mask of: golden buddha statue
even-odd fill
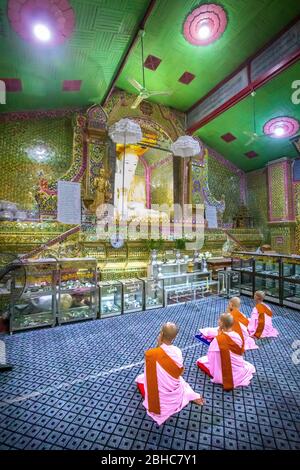
[[[99,176],[96,177],[94,181],[94,200],[90,207],[91,211],[95,212],[99,206],[101,206],[110,201],[112,197],[111,186],[110,181],[109,183],[110,172],[101,167],[99,172]]]

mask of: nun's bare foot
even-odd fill
[[[201,398],[194,400],[194,404],[195,403],[200,406],[203,406],[205,403],[205,399],[201,397]]]

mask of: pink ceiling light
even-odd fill
[[[43,44],[55,45],[62,44],[65,40],[71,36],[75,26],[75,17],[74,12],[68,0],[8,0],[8,17],[12,27],[17,34],[25,40]]]
[[[296,134],[299,130],[299,121],[291,117],[277,117],[272,119],[265,123],[263,130],[264,134],[277,139],[290,137]]]
[[[191,44],[199,46],[205,46],[219,39],[226,29],[227,23],[227,17],[224,9],[220,5],[214,4],[203,4],[192,11],[187,17],[183,26],[183,31],[185,39]]]

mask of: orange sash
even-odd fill
[[[237,309],[234,309],[230,312],[234,319],[234,323],[232,327],[232,330],[239,334],[243,342],[242,345],[243,348],[244,346],[244,337],[242,329],[240,323],[242,323],[247,326],[249,322],[247,318]]]
[[[216,337],[220,351],[222,372],[223,384],[224,390],[229,391],[233,389],[234,387],[232,371],[232,367],[231,363],[230,352],[240,355],[242,355],[244,351],[244,347],[240,347],[230,338],[229,334],[221,333]]]
[[[256,308],[258,312],[258,325],[255,333],[254,334],[255,337],[260,338],[265,326],[265,314],[271,317],[272,317],[272,311],[265,305],[261,303],[256,305]]]
[[[147,382],[148,404],[148,410],[156,414],[160,414],[160,406],[158,386],[156,364],[157,363],[170,375],[174,378],[178,379],[182,374],[185,368],[181,367],[182,368],[178,367],[176,363],[171,359],[161,347],[157,347],[149,350],[145,352],[145,356],[146,374]]]
[[[234,309],[230,312],[234,319],[235,320],[241,323],[245,326],[248,327],[249,321],[238,309]]]

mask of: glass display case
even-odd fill
[[[240,285],[240,293],[247,296],[251,296],[252,298],[254,287],[254,277],[252,273],[241,272]]]
[[[252,257],[246,256],[242,256],[239,258],[232,258],[232,269],[236,271],[239,271],[249,273],[253,273],[254,269],[254,258]]]
[[[295,308],[300,308],[300,256],[296,257],[283,258],[283,265],[282,269],[283,273],[283,305],[288,306]]]
[[[289,280],[292,281],[296,280],[300,280],[300,256],[286,259],[288,258],[283,258],[283,276]]]
[[[144,285],[144,295],[145,309],[147,310],[151,309],[160,308],[164,306],[164,296],[163,291],[164,287],[164,283],[162,279],[153,279],[142,278]]]
[[[261,290],[265,292],[265,300],[268,300],[275,303],[280,303],[280,287],[279,278],[257,275],[255,275],[255,284],[254,291],[259,290]]]
[[[104,318],[119,315],[122,313],[122,284],[117,281],[104,281],[99,283],[99,306],[100,318]]]
[[[229,298],[235,296],[240,296],[241,280],[241,272],[236,271],[232,270],[223,270],[218,272],[218,294]]]
[[[195,263],[191,264],[191,260],[186,260],[182,259],[177,262],[171,260],[168,262],[157,262],[157,264],[151,264],[148,271],[149,277],[158,278],[163,278],[169,276],[188,273],[190,268],[191,269],[195,270]]]
[[[18,271],[12,282],[11,289],[12,297],[11,304],[10,327],[10,332],[12,332],[46,326],[54,326],[56,322],[56,289],[57,261],[54,259],[33,259],[22,262],[26,272],[25,279],[21,271]],[[21,296],[15,295],[15,292],[21,289],[23,292]],[[26,278],[26,284],[23,291],[22,285]]]
[[[65,258],[59,260],[58,304],[57,315],[59,325],[60,324],[69,322],[96,318],[98,309],[97,280],[97,262],[95,258]]]
[[[300,308],[300,279],[295,282],[289,281],[285,279],[283,283],[283,305],[295,308]]]
[[[139,279],[133,278],[135,279],[127,279],[121,281],[123,288],[123,313],[130,313],[144,310],[143,309],[143,302],[144,304],[143,294],[144,290],[143,285],[143,281]]]
[[[260,256],[256,256],[254,262],[255,268],[254,291],[259,290],[263,290],[265,293],[265,299],[276,303],[280,304],[280,288],[281,284],[280,280],[281,268],[281,259],[273,256],[271,257],[266,255],[264,256]]]
[[[164,278],[164,302],[165,306],[172,306],[192,301],[198,300],[207,294],[210,293],[212,288],[217,285],[217,281],[212,281],[211,272],[198,271],[191,273],[179,274],[172,276],[168,276]]]
[[[240,274],[240,284],[239,289],[241,294],[248,296],[252,296],[254,287],[254,260],[253,256],[249,256],[248,254],[241,254],[237,257],[232,257],[232,265],[231,267],[232,271],[239,272]]]
[[[279,277],[280,264],[280,260],[275,258],[256,258],[255,261],[255,273],[258,274],[262,274],[268,276],[272,276]]]
[[[298,309],[300,308],[300,255],[283,255],[275,253],[271,253],[265,254],[253,252],[236,252],[232,261],[232,269],[241,271],[241,294],[247,294],[253,296],[255,290],[263,290],[266,295],[265,300],[285,306],[289,306]],[[241,268],[244,259],[250,258],[251,256],[253,260],[253,273],[242,272]]]

